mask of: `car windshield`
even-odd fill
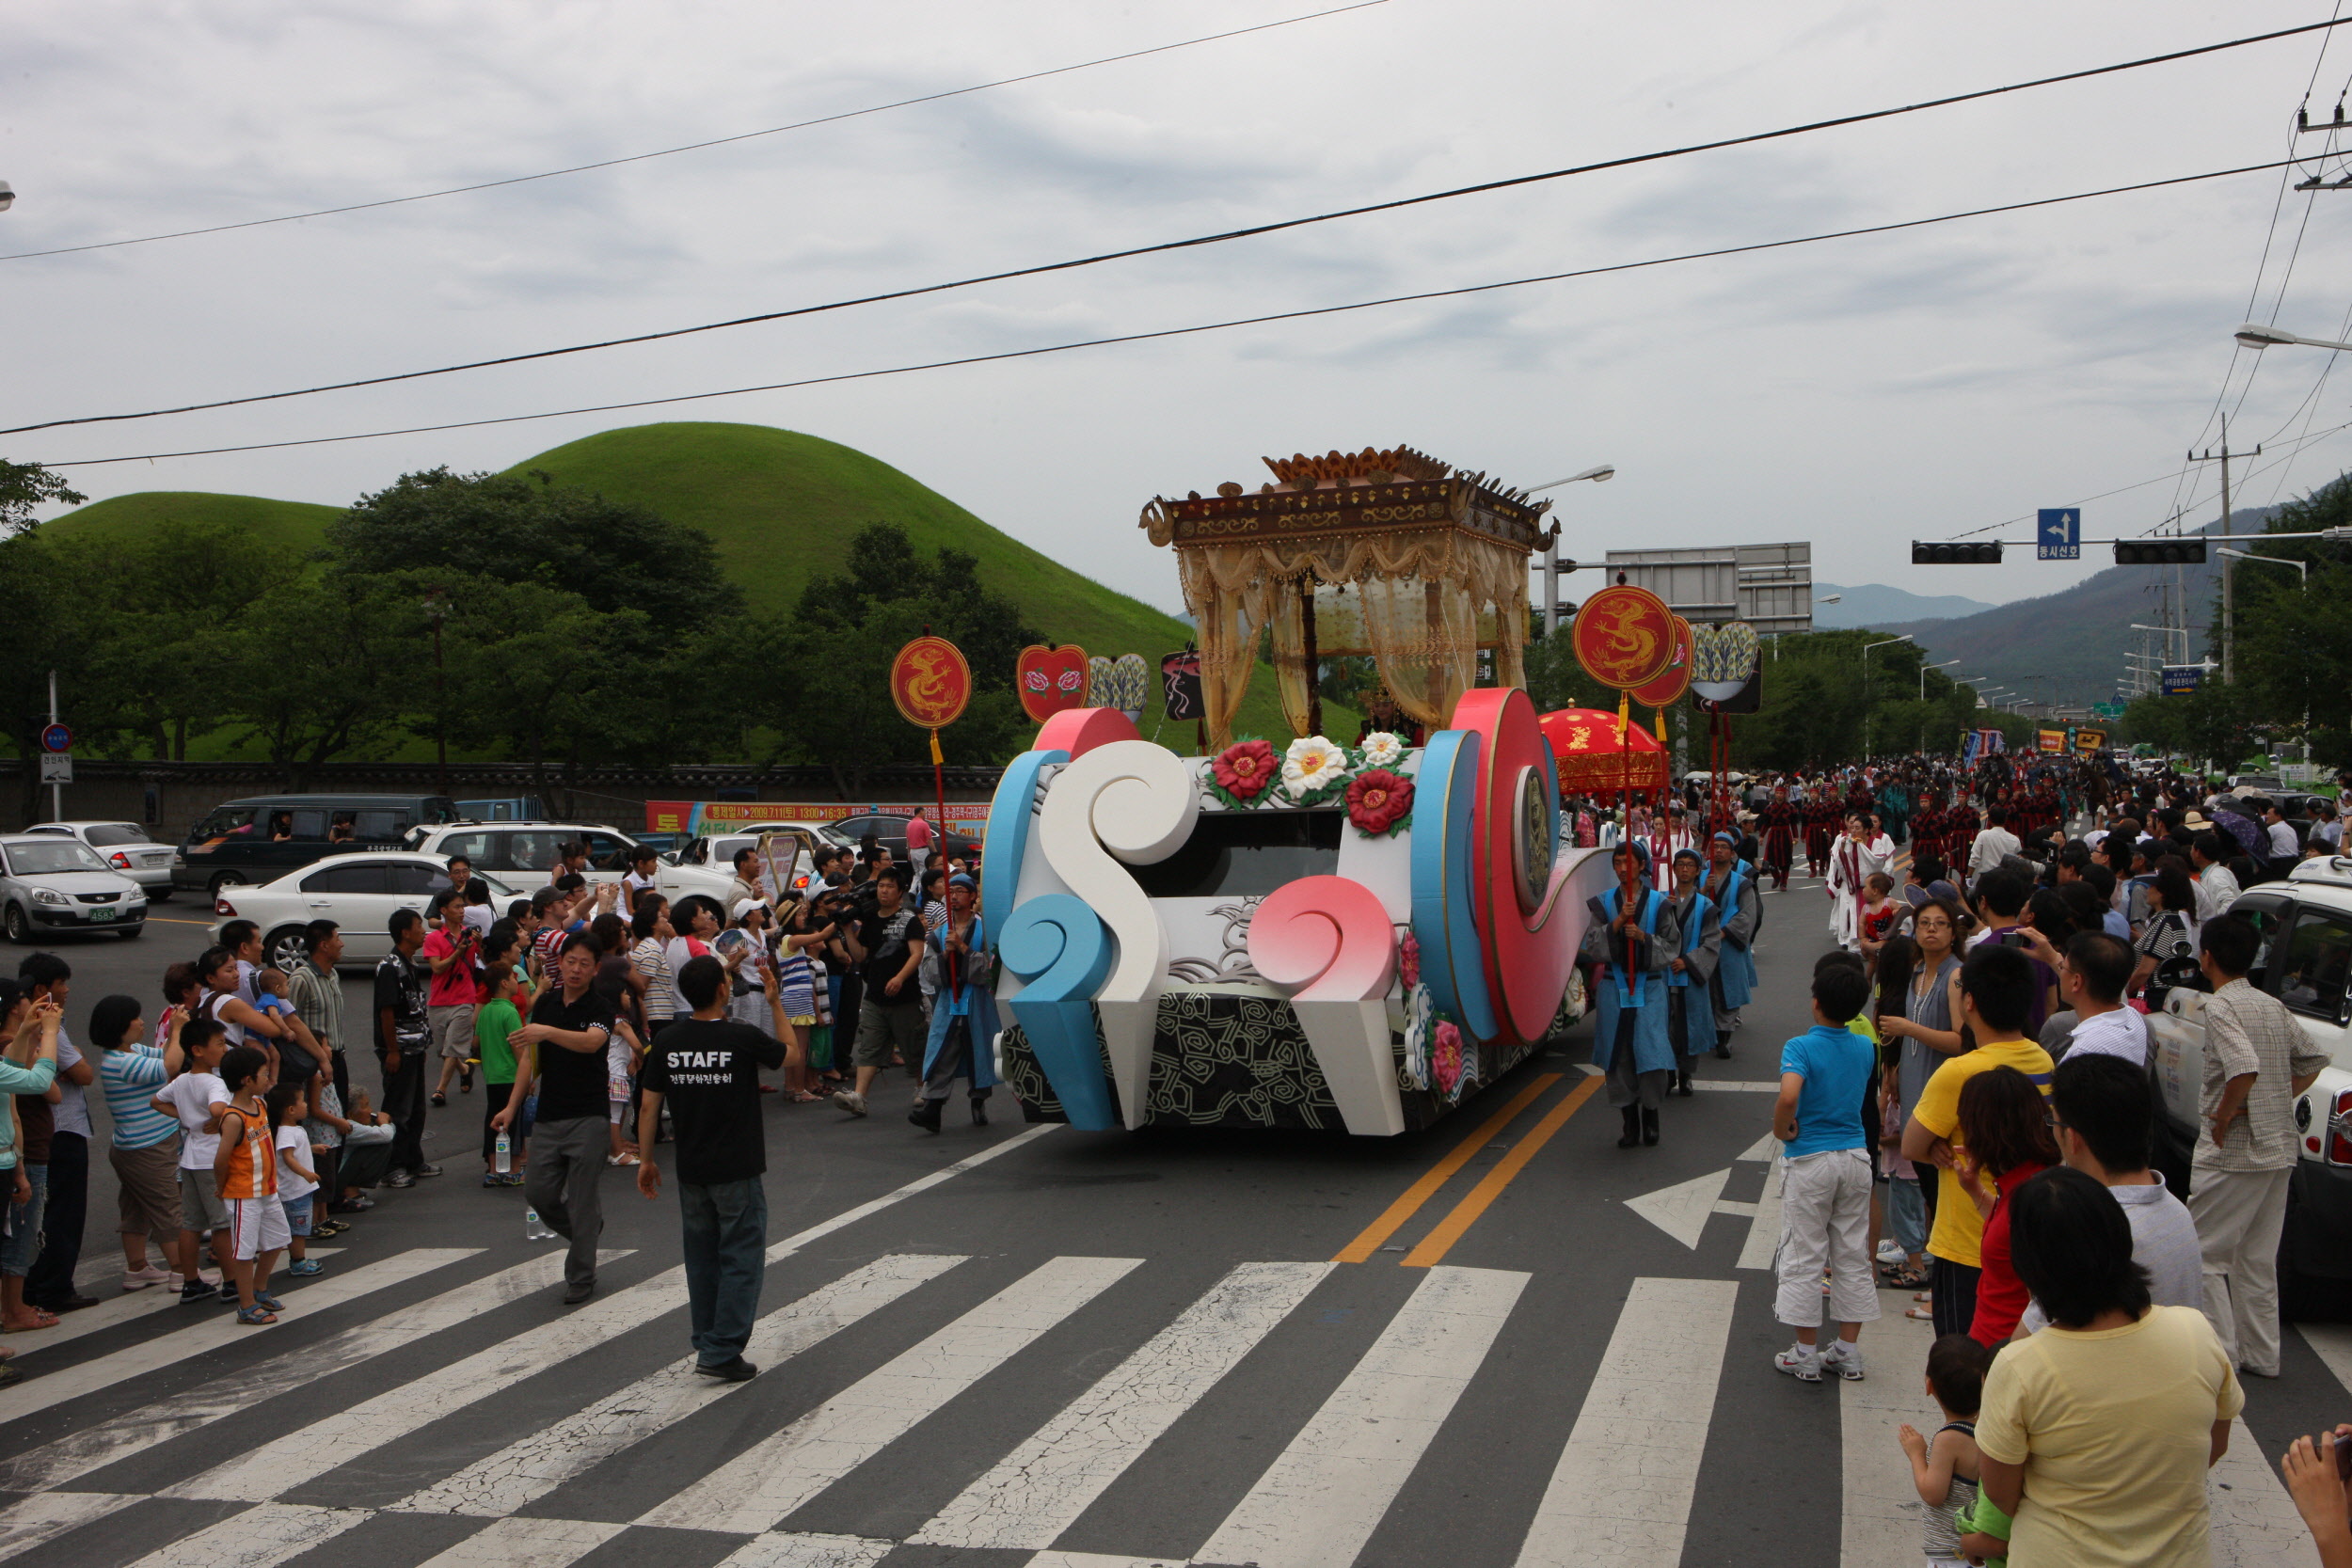
[[[86,846],[76,840],[60,839],[51,842],[12,844],[7,847],[8,865],[12,875],[23,877],[75,872],[104,872],[109,868]]]
[[[103,824],[87,829],[85,835],[87,843],[96,847],[111,847],[134,844],[145,844],[152,842],[142,829],[129,824]]]

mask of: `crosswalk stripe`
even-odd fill
[[[2297,1331],[2333,1373],[2344,1389],[2352,1394],[2352,1327],[2337,1324],[2301,1323],[2296,1325]]]
[[[1186,1568],[1186,1560],[1181,1559],[1147,1558],[1079,1552],[1042,1551],[1027,1559],[1022,1568]]]
[[[1732,1281],[1636,1278],[1517,1560],[1518,1568],[1558,1568],[1604,1560],[1615,1568],[1677,1568],[1683,1556],[1684,1536],[1738,1293]]]
[[[1334,1263],[1249,1262],[1234,1268],[1143,1346],[1048,1421],[908,1539],[911,1544],[981,1548],[1046,1548],[1169,1427],[1224,1377],[1332,1271]]]
[[[1887,1314],[1866,1327],[1861,1342],[1867,1376],[1861,1382],[1836,1380],[1840,1406],[1841,1457],[1841,1568],[1870,1568],[1917,1558],[1924,1539],[1925,1511],[1898,1439],[1898,1429],[1907,1422],[1928,1435],[1943,1423],[1936,1402],[1922,1391],[1927,1354],[1936,1336],[1931,1323],[1905,1317],[1896,1303],[1907,1301],[1908,1291],[1881,1291]]]
[[[43,1492],[28,1497],[0,1513],[0,1558],[10,1558],[88,1522],[143,1499],[136,1496],[102,1493]]]
[[[487,1528],[429,1559],[419,1568],[562,1568],[602,1544],[628,1527],[615,1523],[549,1518],[509,1518],[494,1520]]]
[[[721,1561],[717,1568],[872,1568],[898,1546],[898,1542],[842,1535],[790,1532],[771,1532],[755,1538]]]
[[[767,1257],[771,1263],[792,1255],[809,1244],[880,1212],[1028,1144],[1056,1131],[1062,1123],[1045,1123],[1028,1129],[971,1156],[910,1181],[900,1187],[803,1230],[770,1248]]]
[[[1488,1350],[1530,1277],[1527,1273],[1441,1266],[1433,1267],[1369,1351],[1200,1549],[1197,1560],[1273,1568],[1325,1568],[1352,1561],[1430,1444]]]
[[[642,1516],[639,1524],[691,1529],[764,1533],[1139,1265],[1141,1259],[1056,1258]]]
[[[205,1383],[0,1462],[0,1490],[33,1492],[56,1485],[215,1422],[253,1404],[257,1387],[275,1397],[461,1323],[562,1280],[562,1254],[549,1253],[277,1357],[261,1369]],[[627,1251],[600,1255],[608,1260],[627,1257]]]
[[[56,1325],[27,1332],[12,1347],[20,1356],[45,1351],[178,1304],[178,1294],[161,1284],[132,1291],[124,1291],[93,1307],[62,1315]],[[324,1261],[337,1255],[341,1248],[315,1246],[309,1249],[309,1257]]]
[[[564,1420],[536,1432],[390,1506],[394,1511],[501,1517],[511,1513],[623,1449],[670,1426],[746,1385],[720,1383],[694,1371],[691,1356],[637,1381]],[[964,1257],[891,1255],[761,1317],[744,1354],[762,1368],[800,1354],[965,1260]]]
[[[2242,1417],[2233,1419],[2227,1452],[2207,1472],[2213,1568],[2265,1568],[2308,1560],[2312,1541],[2280,1473],[2268,1463]]]
[[[147,1377],[184,1360],[253,1338],[258,1330],[236,1323],[233,1310],[210,1302],[187,1309],[199,1321],[178,1331],[21,1383],[7,1396],[7,1413],[13,1418],[81,1398],[131,1378]],[[411,1250],[288,1291],[288,1315],[313,1312],[352,1300],[478,1254],[479,1248],[422,1248]]]
[[[175,1541],[136,1560],[131,1568],[271,1568],[350,1529],[373,1515],[368,1512],[271,1503],[239,1513]]]

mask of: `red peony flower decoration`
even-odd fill
[[[1404,985],[1409,990],[1421,983],[1421,952],[1417,937],[1408,930],[1402,937],[1399,947],[1399,969]]]
[[[1462,1077],[1464,1044],[1458,1025],[1449,1022],[1439,1023],[1435,1031],[1432,1056],[1432,1073],[1438,1088],[1442,1092],[1451,1094]]]
[[[1272,746],[1264,739],[1240,741],[1227,749],[1214,760],[1213,772],[1218,785],[1238,800],[1252,800],[1261,795],[1279,775],[1279,764]]]
[[[1360,831],[1375,835],[1388,833],[1411,811],[1415,793],[1412,781],[1387,769],[1372,768],[1358,774],[1350,783],[1345,793],[1350,822]]]

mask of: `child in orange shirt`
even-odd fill
[[[239,1293],[238,1323],[252,1326],[274,1324],[282,1304],[266,1292],[271,1268],[290,1238],[284,1209],[278,1197],[274,1121],[263,1101],[271,1077],[267,1056],[251,1046],[237,1046],[221,1059],[220,1075],[230,1093],[230,1109],[222,1114],[214,1171],[218,1196],[229,1213],[230,1258],[224,1261]]]

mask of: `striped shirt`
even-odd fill
[[[112,1147],[127,1149],[150,1148],[172,1140],[181,1131],[177,1117],[155,1110],[149,1101],[167,1081],[163,1051],[151,1045],[132,1042],[119,1049],[101,1052],[98,1072],[113,1124]]]
[[[297,1017],[308,1026],[313,1036],[331,1051],[341,1051],[346,1046],[342,1022],[343,998],[338,977],[320,969],[314,960],[306,960],[289,969],[287,991]]]

